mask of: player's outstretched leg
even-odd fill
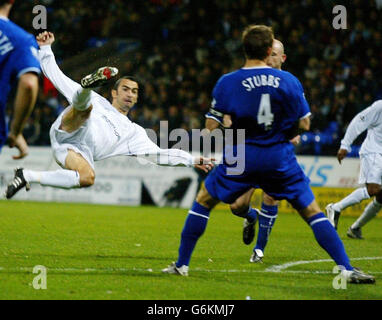
[[[277,217],[278,211],[278,201],[269,196],[265,192],[263,195],[263,201],[261,210],[258,215],[259,227],[256,245],[253,250],[253,253],[250,259],[250,262],[262,262],[264,255],[265,248],[267,244],[273,227]]]
[[[319,207],[315,200],[307,207],[299,211],[301,215],[311,227],[317,241],[322,248],[328,253],[338,266],[342,266],[345,270],[341,271],[349,283],[364,284],[375,283],[375,279],[374,276],[366,274],[360,270],[353,267],[345,250],[344,246],[335,229],[324,213],[321,212]]]
[[[348,228],[347,235],[348,237],[356,239],[364,239],[362,235],[361,228],[374,218],[382,208],[382,204],[377,200],[381,197],[378,194],[377,197],[371,202],[367,205],[364,211],[360,217],[354,222],[352,226]]]
[[[88,162],[79,154],[72,150],[69,150],[65,160],[65,169],[60,169],[53,171],[37,171],[20,168],[16,169],[14,178],[7,188],[5,195],[7,199],[11,199],[16,193],[25,187],[27,191],[35,184],[57,188],[66,189],[90,187],[95,183],[95,172]]]
[[[28,192],[30,189],[30,185],[26,180],[23,173],[23,168],[16,168],[13,180],[9,183],[5,192],[5,196],[7,199],[11,199],[16,193],[25,187]]]
[[[91,88],[96,88],[104,85],[108,83],[112,79],[116,77],[118,73],[118,69],[114,67],[110,67],[106,66],[107,67],[102,67],[98,69],[94,72],[82,78],[81,82],[81,86],[88,89]]]
[[[118,69],[113,67],[101,67],[91,74],[84,77],[81,81],[81,86],[74,94],[72,100],[72,108],[65,113],[61,121],[60,129],[69,133],[74,132],[83,126],[85,122],[89,119],[92,109],[92,104],[91,100],[92,94],[92,89],[106,84],[110,82],[118,73]]]
[[[181,241],[179,249],[179,253],[177,262],[172,264],[166,268],[162,270],[162,272],[172,274],[176,274],[184,276],[188,276],[188,268],[192,254],[198,240],[202,235],[206,228],[210,213],[210,209],[202,205],[195,201],[189,213],[184,226],[183,230],[181,234]]]
[[[264,252],[272,229],[277,218],[278,206],[268,206],[263,203],[262,208],[258,215],[259,227],[258,235],[256,244],[253,250],[253,253],[250,259],[250,262],[262,262],[262,258],[264,257]]]
[[[28,192],[31,188],[31,184],[36,183],[41,185],[65,189],[69,189],[73,188],[80,187],[80,177],[78,171],[60,169],[55,171],[36,171],[28,170],[21,168],[17,168],[15,171],[15,175],[13,179],[7,187],[5,194],[6,198],[10,199],[14,197],[16,193],[23,189],[25,187]]]
[[[183,276],[188,276],[189,265],[193,251],[199,238],[202,236],[206,228],[211,209],[219,202],[211,197],[203,185],[197,197],[197,198],[189,212],[185,222],[181,236],[181,240],[179,248],[179,253],[177,262],[173,263],[166,268],[162,270],[163,273],[180,275]]]
[[[329,203],[326,207],[325,209],[327,218],[336,230],[337,230],[339,218],[341,213],[341,211],[336,211],[333,207],[334,203]]]
[[[242,207],[236,207],[236,203],[233,205],[231,205],[231,212],[235,215],[239,217],[244,218],[243,224],[242,239],[244,243],[244,244],[248,245],[252,243],[256,233],[255,234],[255,229],[256,223],[258,219],[259,210],[251,207],[247,204],[244,206],[244,210]]]
[[[341,211],[348,207],[361,202],[362,201],[370,198],[370,194],[367,187],[362,187],[364,188],[359,188],[357,189],[349,195],[340,201],[334,204],[332,203],[327,206],[326,209],[327,216],[330,222],[331,222],[335,229],[337,229],[338,225],[338,223]]]
[[[248,245],[252,243],[254,238],[256,234],[255,228],[258,218],[259,210],[254,208],[250,208],[246,218],[244,219],[242,237],[244,244]]]
[[[258,210],[251,207],[251,199],[255,189],[250,189],[236,200],[233,204],[230,205],[231,212],[235,215],[244,218],[243,226],[243,230],[242,237],[244,244],[248,245],[252,243],[255,236],[255,227],[258,217]]]
[[[364,239],[364,237],[362,235],[362,231],[360,227],[356,228],[353,228],[352,226],[350,227],[349,227],[347,231],[347,235],[349,238],[358,239]]]

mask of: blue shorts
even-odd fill
[[[245,171],[241,174],[233,175],[226,171],[235,167],[233,165],[229,165],[225,162],[216,167],[208,176],[205,181],[205,185],[207,190],[213,198],[229,204],[233,203],[239,197],[251,188],[260,188],[277,200],[285,199],[297,210],[303,209],[309,206],[314,200],[314,196],[310,186],[310,180],[304,173],[297,161],[294,152],[294,148],[290,148],[290,144],[279,144],[268,147],[246,146],[245,151]]]

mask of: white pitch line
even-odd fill
[[[334,261],[331,259],[322,259],[318,260],[306,260],[290,262],[280,265],[275,265],[267,268],[265,271],[270,272],[279,272],[283,271],[288,268],[293,266],[306,264],[315,263],[325,262],[329,262]],[[349,260],[356,260],[354,261],[363,260],[382,260],[382,257],[362,257],[358,258],[352,258]]]
[[[319,271],[321,270],[312,271],[314,270],[285,270],[288,268],[293,266],[313,263],[332,262],[332,259],[320,259],[318,260],[306,260],[290,262],[280,265],[274,265],[263,270],[243,269],[209,269],[197,268],[191,269],[192,271],[214,273],[280,273],[303,274],[331,274],[332,271],[325,270]],[[47,267],[48,272],[65,272],[98,273],[103,273],[107,272],[111,273],[124,272],[156,272],[160,273],[161,269],[129,268],[53,268]],[[0,272],[32,272],[33,267],[26,267],[10,268],[0,267]],[[359,258],[353,258],[350,260],[382,260],[382,257],[361,257]],[[382,274],[382,271],[373,271],[372,274]]]

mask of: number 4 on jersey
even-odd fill
[[[270,94],[262,94],[258,113],[257,117],[257,121],[259,125],[264,124],[265,130],[270,130],[273,122],[274,120],[274,115],[271,110]]]

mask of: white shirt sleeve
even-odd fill
[[[180,149],[162,149],[155,143],[149,138],[144,128],[138,125],[139,124],[132,123],[132,126],[135,127],[135,134],[131,137],[131,142],[128,147],[129,151],[129,155],[138,157],[143,160],[163,166],[177,166],[181,165],[189,167],[193,166],[199,158],[194,158],[191,154]]]
[[[160,149],[157,145],[153,143],[151,147],[146,149],[144,154],[137,154],[137,156],[143,158],[148,161],[163,166],[178,166],[180,165],[190,167],[196,164],[196,159],[189,153],[179,149]]]
[[[189,167],[193,166],[195,162],[195,158],[190,154],[189,153],[179,149],[159,149],[157,155],[157,159],[156,163],[160,165],[167,166],[177,166],[181,165]]]
[[[68,77],[61,71],[56,62],[55,57],[50,45],[46,45],[41,47],[39,51],[39,57],[42,70],[44,74],[52,83],[59,92],[64,95],[70,104],[72,104],[72,100],[75,92],[82,86]]]
[[[349,153],[351,150],[351,146],[355,139],[364,131],[377,125],[381,116],[382,108],[382,100],[379,100],[363,111],[356,115],[349,125],[347,129],[344,137],[341,143],[341,149],[346,149]]]

